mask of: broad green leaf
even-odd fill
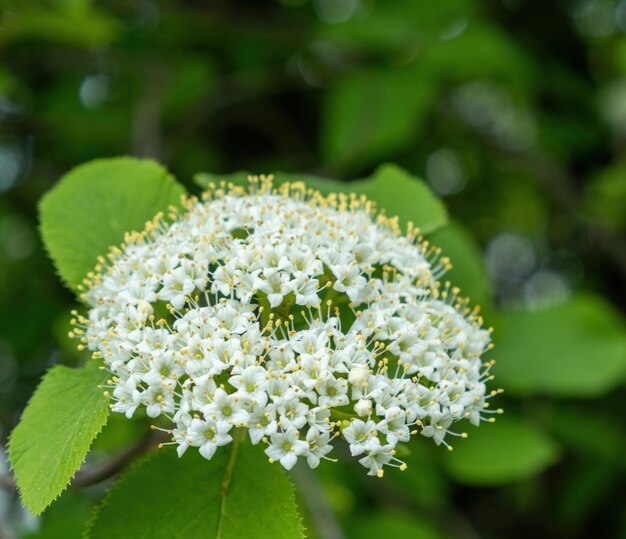
[[[424,234],[432,233],[447,223],[447,213],[444,205],[432,192],[424,182],[414,177],[396,165],[386,164],[379,167],[369,179],[361,180],[350,185],[350,190],[364,194],[371,200],[375,201],[389,216],[398,216],[402,225],[406,225],[409,220],[419,227]]]
[[[450,474],[459,482],[475,485],[497,485],[527,478],[541,471],[555,462],[559,453],[557,446],[549,437],[532,425],[510,417],[504,416],[493,424],[484,424],[479,428],[472,428],[467,439],[455,443],[453,451],[443,456],[445,466]]]
[[[487,307],[491,304],[491,284],[485,270],[482,254],[476,242],[469,232],[458,223],[450,223],[429,237],[433,244],[441,248],[444,256],[449,257],[453,267],[446,274],[444,278],[461,289],[461,294],[470,298],[472,304],[477,304]]]
[[[385,538],[402,539],[442,539],[445,537],[439,529],[426,517],[418,517],[412,518],[392,511],[383,513],[361,515],[351,523],[347,530],[347,535],[348,539],[381,539]]]
[[[589,295],[578,295],[565,303],[538,311],[516,311],[502,314],[503,322],[494,336],[495,344],[494,353],[498,361],[494,370],[498,381],[508,390],[518,394],[540,393],[563,397],[578,396],[596,396],[622,384],[626,373],[626,325],[619,313],[600,297]]]
[[[21,496],[23,504],[34,514],[40,514],[64,490],[84,460],[92,442],[106,423],[108,412],[108,400],[97,386],[106,380],[107,373],[99,369],[97,362],[91,361],[84,367],[76,370],[57,365],[46,374],[25,409],[18,425],[12,432],[9,443],[9,458]]]
[[[304,537],[295,502],[294,490],[285,473],[278,464],[269,464],[260,448],[243,443],[238,447],[233,444],[219,449],[211,461],[206,461],[193,447],[180,460],[174,451],[168,448],[160,451],[139,463],[110,490],[94,519],[87,535],[93,539],[119,537],[162,539],[184,538],[189,539],[295,539]]]
[[[143,229],[147,221],[172,204],[178,204],[184,190],[164,168],[152,161],[126,157],[93,161],[77,167],[64,176],[53,190],[42,199],[40,206],[41,230],[45,245],[61,276],[69,287],[75,289],[85,276],[96,265],[98,256],[107,254],[109,246],[121,243],[126,232]]]
[[[430,80],[423,77],[415,67],[406,68],[370,70],[348,74],[345,79],[332,87],[327,96],[323,111],[321,145],[326,162],[335,164],[354,163],[358,161],[363,165],[387,156],[403,146],[420,131],[423,122],[437,94],[437,88]]]
[[[333,192],[352,192],[365,195],[374,202],[390,216],[398,216],[403,227],[410,220],[425,233],[432,233],[447,223],[447,213],[444,205],[432,192],[426,184],[395,165],[386,164],[379,167],[370,178],[347,182],[303,174],[278,172],[274,174],[276,186],[285,182],[304,181],[308,186],[326,194]],[[206,187],[211,181],[217,184],[221,181],[231,182],[237,185],[247,186],[248,172],[239,172],[228,175],[201,173],[195,176],[194,180],[200,187]]]

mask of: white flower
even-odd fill
[[[227,433],[230,427],[223,422],[217,422],[210,420],[204,420],[193,418],[187,431],[186,438],[187,444],[195,447],[199,447],[199,451],[202,456],[208,459],[212,457],[218,447],[228,444],[232,441],[232,437]]]
[[[355,260],[351,265],[339,265],[331,268],[337,279],[332,287],[339,292],[345,292],[352,301],[357,301],[361,293],[367,284],[367,280],[362,274],[362,267],[361,269]]]
[[[150,386],[140,394],[140,402],[146,406],[146,412],[149,417],[155,418],[162,414],[171,414],[175,412],[176,405],[173,392],[170,387],[164,387],[160,384]]]
[[[231,376],[229,380],[229,384],[238,390],[236,394],[240,400],[248,402],[255,406],[264,406],[268,400],[268,396],[266,391],[269,377],[267,371],[261,367],[251,365],[243,369],[242,373]]]
[[[86,317],[75,313],[73,334],[112,375],[106,386],[112,410],[132,417],[142,405],[149,417],[161,417],[172,422],[172,440],[181,456],[192,446],[209,459],[220,446],[230,443],[233,427],[246,428],[253,444],[265,443],[268,456],[290,469],[302,455],[315,468],[331,450],[334,438],[343,438],[371,475],[382,475],[384,466],[406,467],[393,456],[396,445],[418,432],[444,446],[457,421],[467,420],[476,425],[485,420],[487,403],[491,364],[480,358],[489,348],[490,332],[483,329],[477,311],[471,311],[456,289],[438,282],[448,264],[410,228],[407,235],[401,234],[396,221],[375,213],[370,203],[358,196],[336,195],[324,197],[296,183],[273,189],[269,178],[252,178],[249,189],[214,187],[201,200],[187,199],[182,213],[169,224],[159,214],[142,233],[129,234],[123,247],[115,249],[85,283],[81,299],[90,307]]]
[[[246,422],[248,418],[248,413],[243,407],[240,400],[234,395],[228,395],[223,388],[218,388],[215,393],[211,402],[205,409],[205,416],[210,417],[219,422],[224,422],[230,425],[240,425]]]
[[[278,404],[276,406],[276,410],[280,417],[280,423],[281,427],[292,427],[296,429],[300,429],[306,424],[309,408],[305,403],[300,401],[297,397],[295,397],[288,400],[283,400]]]
[[[276,420],[276,414],[274,404],[269,406],[258,406],[249,414],[248,423],[248,431],[251,441],[254,445],[258,443],[266,436],[275,434],[278,430],[278,424]]]
[[[319,385],[318,392],[319,396],[318,401],[318,405],[331,407],[336,406],[343,406],[349,404],[349,399],[347,395],[348,387],[348,382],[343,378],[336,378],[330,375],[323,378],[322,382]]]
[[[308,430],[306,438],[309,447],[306,453],[307,461],[308,465],[312,468],[316,468],[319,464],[321,459],[326,457],[327,454],[332,450],[332,446],[329,444],[330,438],[330,434],[328,430],[321,430],[320,428],[313,426]]]
[[[267,294],[267,298],[271,307],[274,308],[280,306],[284,298],[290,291],[292,287],[290,284],[289,275],[285,272],[281,271],[276,268],[268,268],[262,271],[262,276],[255,279],[254,285],[258,290]]]
[[[151,360],[149,364],[150,370],[142,376],[142,380],[149,385],[157,385],[160,383],[166,386],[174,384],[185,372],[183,367],[178,363],[172,350],[166,350],[160,349],[151,353]]]
[[[431,420],[431,423],[422,429],[421,434],[424,436],[433,438],[433,439],[437,445],[444,443],[444,439],[448,431],[448,427],[452,424],[454,418],[441,414],[440,412],[436,412]]]
[[[159,293],[159,299],[170,302],[174,308],[179,310],[184,306],[185,302],[186,296],[192,292],[195,288],[194,282],[187,274],[184,268],[179,267],[163,276],[163,287]]]
[[[318,307],[320,304],[320,298],[318,294],[318,281],[314,279],[308,274],[302,271],[298,271],[294,273],[295,277],[293,281],[293,288],[296,294],[295,302],[299,305],[309,305],[313,307]]]
[[[271,443],[265,452],[273,461],[279,461],[285,469],[289,470],[297,463],[297,457],[306,453],[309,449],[309,444],[305,441],[299,439],[298,431],[294,428],[290,428],[285,433],[276,433],[271,436]]]
[[[373,447],[378,441],[376,437],[376,423],[370,420],[366,422],[358,419],[353,419],[350,423],[350,425],[342,430],[341,434],[350,445],[350,449],[352,456],[359,455]]]
[[[111,408],[115,412],[120,412],[125,414],[127,418],[131,418],[137,408],[141,403],[141,395],[137,388],[137,381],[132,377],[124,381],[120,380],[114,390],[113,396],[116,400]]]
[[[399,407],[392,407],[387,410],[385,414],[385,419],[377,425],[377,430],[382,433],[386,434],[387,442],[394,445],[399,441],[405,442],[409,440],[410,436],[410,430],[407,424],[407,413]]]
[[[366,456],[358,460],[363,466],[369,469],[368,475],[373,475],[382,476],[382,469],[384,465],[389,464],[393,457],[393,444],[380,445],[378,442],[369,448]]]

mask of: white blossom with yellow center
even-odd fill
[[[224,185],[214,186],[199,200],[192,197],[168,222],[159,214],[143,232],[128,234],[123,246],[112,251],[87,278],[82,298],[91,308],[86,316],[76,315],[74,334],[110,372],[111,410],[133,416],[141,406],[152,419],[163,415],[173,427],[167,429],[181,456],[190,447],[196,447],[204,457],[211,458],[218,447],[232,442],[233,429],[247,429],[251,442],[266,444],[266,454],[289,470],[302,456],[313,468],[330,453],[333,439],[342,438],[371,475],[383,475],[383,466],[407,467],[396,456],[396,445],[419,433],[447,446],[448,435],[466,435],[451,430],[454,423],[465,418],[475,425],[489,417],[487,399],[498,392],[485,389],[491,364],[480,357],[490,346],[490,331],[481,328],[482,321],[452,287],[438,282],[450,264],[409,225],[407,234],[401,234],[396,220],[377,213],[364,197],[337,195],[325,197],[296,183],[273,189],[271,177],[251,178],[247,189]]]

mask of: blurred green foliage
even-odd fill
[[[454,262],[449,278],[480,305],[494,332],[497,379],[506,392],[493,403],[507,411],[502,420],[473,432],[450,453],[418,441],[407,448],[409,469],[373,482],[347,465],[322,466],[315,475],[295,478],[310,537],[538,538],[625,537],[626,421],[622,410],[626,365],[624,313],[626,304],[626,1],[622,0],[442,0],[438,2],[407,0],[158,1],[0,0],[0,405],[0,442],[2,446],[43,373],[54,363],[73,365],[80,359],[64,335],[74,298],[60,283],[38,240],[37,201],[67,170],[89,159],[126,154],[158,158],[192,191],[197,172],[216,178],[234,171],[287,171],[350,181],[369,176],[384,162],[395,162],[430,186],[445,202],[452,222],[429,236]],[[0,495],[0,536],[78,538],[92,506],[102,498],[107,483],[72,490],[36,521],[22,511],[10,489]],[[88,458],[100,461],[134,443],[146,427],[113,417]],[[389,177],[377,185],[377,195],[391,213],[418,211],[411,193],[424,187],[408,176],[400,187]]]

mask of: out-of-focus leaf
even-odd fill
[[[378,53],[382,51],[397,54],[403,51],[418,51],[431,44],[435,44],[447,37],[463,31],[468,22],[468,18],[476,11],[475,2],[471,0],[448,0],[444,2],[415,2],[411,0],[401,0],[390,3],[375,3],[368,5],[366,14],[354,17],[340,25],[323,25],[320,31],[324,39],[333,39],[340,43],[349,43],[360,48]]]
[[[473,485],[498,485],[528,478],[540,472],[557,460],[559,453],[557,445],[544,433],[532,425],[513,418],[505,416],[493,424],[484,424],[478,429],[471,429],[468,438],[455,444],[453,451],[442,456],[443,462],[450,475],[460,482]]]
[[[130,158],[117,158],[89,162],[74,169],[64,176],[53,190],[43,198],[40,205],[41,231],[45,245],[60,275],[70,288],[75,289],[86,275],[96,266],[98,256],[106,255],[110,246],[122,242],[125,232],[143,229],[147,221],[153,218],[155,214],[179,203],[184,190],[165,169],[155,162]]]
[[[119,24],[115,19],[101,11],[92,8],[70,9],[46,9],[41,7],[29,6],[25,1],[23,6],[19,6],[17,11],[9,14],[3,18],[3,27],[0,33],[0,47],[8,43],[21,39],[41,39],[48,43],[55,42],[67,44],[79,47],[91,47],[104,45],[114,40],[119,31]]]
[[[511,87],[518,91],[532,84],[533,76],[533,66],[523,51],[509,35],[495,26],[487,24],[473,23],[455,39],[444,40],[432,46],[425,54],[424,58],[416,61],[421,70],[437,81],[462,81],[493,77],[505,82],[511,82]],[[510,65],[516,65],[515,69],[510,69]]]
[[[614,499],[614,492],[619,491],[621,486],[620,476],[613,467],[604,462],[591,461],[574,467],[569,475],[563,479],[565,483],[562,494],[556,502],[557,510],[557,516],[561,522],[563,532],[571,531],[573,533],[584,525],[585,520],[601,507],[606,506]]]
[[[48,152],[64,155],[67,163],[82,163],[96,157],[118,154],[128,138],[128,127],[132,121],[133,110],[127,88],[128,82],[123,76],[113,76],[99,70],[95,73],[78,76],[68,76],[58,79],[48,87],[45,93],[36,97],[38,105],[38,120],[46,129],[57,134],[49,141]],[[48,184],[52,178],[47,178]]]
[[[586,204],[587,214],[596,222],[608,228],[616,230],[622,230],[626,229],[626,165],[620,165],[615,167],[607,169],[597,177],[588,185],[586,195]]]
[[[361,165],[383,158],[404,145],[410,139],[419,133],[424,119],[437,94],[435,85],[427,78],[421,76],[419,72],[412,68],[371,70],[350,74],[329,91],[324,105],[321,138],[321,145],[325,160],[329,163],[352,163],[359,161]]]
[[[296,539],[304,537],[296,506],[293,487],[283,469],[277,464],[270,465],[260,448],[244,443],[237,449],[232,445],[219,449],[209,462],[192,448],[180,460],[172,449],[162,450],[137,464],[110,490],[94,518],[88,531],[88,537],[93,539],[117,537],[149,537],[155,539],[209,539]]]
[[[201,58],[188,58],[172,69],[167,86],[167,92],[164,99],[164,112],[173,118],[186,112],[207,97],[214,80],[213,66],[205,56]]]
[[[584,406],[568,406],[564,404],[555,408],[549,416],[551,420],[551,429],[554,434],[571,452],[583,457],[615,463],[623,463],[626,452],[626,433],[622,424],[619,419],[599,410],[595,410]]]
[[[9,457],[23,503],[33,514],[40,514],[66,487],[84,460],[94,439],[105,425],[108,414],[108,400],[97,386],[106,380],[107,373],[99,369],[96,361],[90,361],[84,368],[72,369],[61,366],[55,367],[46,374],[24,411],[18,426],[12,432],[9,443]]]
[[[366,514],[362,515],[357,519],[351,523],[347,530],[347,537],[350,539],[379,539],[383,538],[404,539],[442,539],[446,536],[425,516],[412,518],[398,513],[390,512],[373,514]]]
[[[388,216],[399,216],[401,225],[405,226],[410,220],[425,234],[432,233],[447,223],[447,212],[444,205],[432,192],[424,182],[414,177],[396,165],[386,164],[378,168],[371,178],[352,183],[350,190],[364,194],[371,200],[375,201],[380,209],[384,209]]]
[[[441,248],[443,255],[450,259],[453,267],[446,273],[445,278],[461,289],[461,295],[469,297],[472,303],[488,307],[491,303],[492,294],[490,281],[485,270],[482,254],[476,242],[469,232],[459,224],[453,222],[440,229],[429,238],[433,244]]]
[[[506,389],[518,394],[543,393],[561,397],[572,396],[593,396],[601,394],[623,383],[626,372],[626,325],[619,313],[600,297],[589,295],[578,295],[565,303],[538,311],[521,310],[505,313],[494,337],[496,344],[494,352],[498,362],[494,370],[498,379]]]
[[[18,84],[18,82],[11,72],[3,67],[0,67],[0,94],[5,96],[13,94]]]

